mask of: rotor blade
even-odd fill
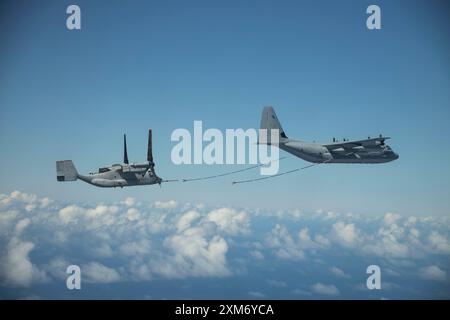
[[[124,133],[124,162],[125,164],[129,164],[129,162],[127,152],[126,136]]]
[[[259,164],[250,167],[234,171],[224,173],[220,174],[202,177],[196,178],[182,179],[183,182],[187,182],[194,181],[204,180],[216,178],[231,175],[237,173],[246,171],[266,165],[267,164]],[[285,159],[285,157],[283,157],[276,160],[279,161]]]
[[[147,159],[147,161],[153,164],[152,146],[152,131],[153,130],[149,129],[148,142]]]
[[[284,172],[277,174],[263,177],[246,180],[234,181],[233,180],[232,185],[259,181],[284,175],[302,170],[315,166],[328,162],[328,159],[327,161],[316,163],[299,168],[298,168]]]

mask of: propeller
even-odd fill
[[[155,177],[156,176],[157,176],[154,168],[155,166],[153,159],[152,148],[152,129],[149,129],[148,142],[147,156],[147,160],[149,163],[149,169]],[[161,181],[160,181],[158,183],[161,187]]]
[[[129,162],[127,152],[126,137],[125,133],[124,135],[124,162],[125,164],[129,164]]]
[[[154,166],[152,151],[152,131],[153,130],[149,129],[148,142],[147,159],[148,162],[153,166]]]

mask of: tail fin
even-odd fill
[[[73,181],[77,180],[78,176],[78,173],[72,161],[70,160],[65,160],[61,161],[56,161],[57,179],[57,181]]]
[[[278,129],[281,138],[288,138],[283,130],[281,125],[273,108],[268,106],[269,107],[264,107],[261,118],[260,128],[269,130],[272,129]]]

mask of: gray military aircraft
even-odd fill
[[[78,179],[98,187],[120,187],[142,185],[162,184],[160,183],[174,181],[176,180],[163,180],[157,176],[154,169],[155,165],[153,161],[152,148],[152,132],[150,128],[149,130],[147,156],[147,162],[129,164],[127,152],[126,135],[124,135],[124,159],[122,164],[112,164],[114,165],[99,168],[98,172],[87,175],[82,175],[78,173],[72,161],[70,160],[56,161],[57,181],[74,181]]]
[[[329,144],[322,144],[315,142],[307,142],[287,137],[272,107],[264,107],[262,114],[260,128],[265,129],[269,132],[272,129],[279,129],[279,140],[278,147],[281,149],[309,162],[316,163],[386,163],[398,159],[399,155],[394,152],[385,142],[390,137],[383,137],[381,134],[379,137],[353,141],[344,140],[340,142],[333,138],[333,142]],[[270,133],[266,143],[272,144],[270,140]]]

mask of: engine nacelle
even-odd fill
[[[322,155],[323,160],[328,160],[328,161],[333,159],[333,157],[330,152],[326,151],[327,152],[323,152]]]

